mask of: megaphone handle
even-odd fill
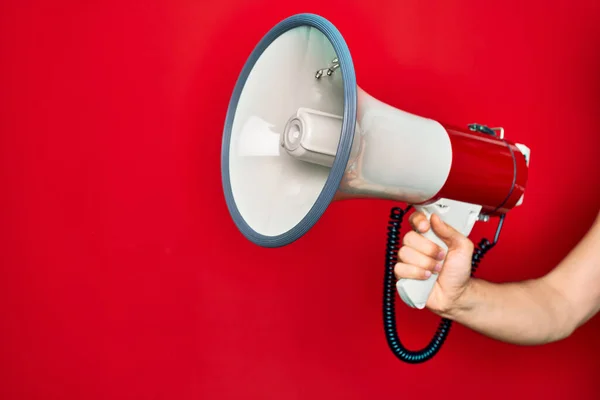
[[[446,223],[466,236],[468,236],[478,218],[481,206],[445,199],[441,199],[434,203],[421,206],[415,206],[416,210],[424,213],[429,221],[434,212]],[[397,290],[402,300],[409,306],[414,308],[423,309],[436,282],[438,277],[438,273],[433,273],[430,277],[425,280],[409,279],[400,279],[396,284]],[[435,243],[445,250],[449,247],[434,233],[430,228],[423,236]]]

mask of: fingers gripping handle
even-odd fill
[[[425,280],[409,279],[400,279],[396,284],[399,295],[405,303],[411,307],[421,309],[425,307],[426,303],[438,277],[438,273],[433,273],[430,277]],[[429,229],[423,236],[437,244],[446,251],[448,246],[434,234],[432,229]],[[431,216],[426,214],[429,221],[430,217]]]
[[[445,199],[441,199],[434,203],[423,206],[415,206],[416,210],[422,212],[430,221],[432,213],[435,213],[447,224],[451,226],[465,236],[469,235],[478,217],[481,210],[481,206]],[[424,308],[438,277],[438,273],[433,273],[427,280],[407,279],[401,279],[397,281],[396,286],[400,297],[408,306],[420,309]],[[423,234],[423,236],[438,245],[445,250],[449,249],[446,243],[437,236],[431,228]]]

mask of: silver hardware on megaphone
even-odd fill
[[[494,132],[498,131],[499,133],[499,135],[496,135],[501,139],[505,138],[504,137],[504,128],[500,127],[496,128],[491,128]]]
[[[468,127],[471,131],[475,131],[484,133],[498,137],[501,139],[504,139],[504,128],[500,127],[492,128],[487,127],[487,126],[475,123],[471,124],[469,124]],[[496,133],[499,132],[499,134]]]
[[[478,219],[480,221],[484,222],[488,222],[490,220],[490,216],[486,214],[479,214]]]
[[[315,77],[316,79],[320,79],[323,75],[325,72],[327,76],[331,76],[336,69],[339,68],[339,62],[338,58],[334,58],[332,61],[332,66],[320,70],[316,72]]]

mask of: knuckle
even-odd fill
[[[474,243],[469,239],[465,237],[464,239],[465,241],[464,247],[465,245],[465,247],[469,252],[473,252],[474,248]]]
[[[411,279],[420,278],[424,276],[424,271],[416,266],[402,263],[398,263],[394,268],[394,273],[397,279]]]
[[[417,232],[413,231],[410,231],[406,233],[403,238],[403,242],[404,244],[413,243],[416,238]]]
[[[434,268],[438,265],[438,261],[436,259],[430,258],[429,260],[429,264],[428,269],[431,270],[436,269]]]
[[[432,242],[429,242],[428,247],[428,252],[430,256],[435,257],[440,253],[441,249],[439,246]]]
[[[399,251],[398,254],[399,259],[405,261],[407,257],[410,250],[409,249],[407,246],[402,246]]]
[[[429,257],[425,257],[422,262],[422,265],[421,265],[424,269],[431,270],[436,266],[437,262],[433,259]]]
[[[413,278],[421,277],[423,274],[423,269],[413,265],[412,267],[411,265],[411,274]]]
[[[474,248],[473,242],[468,238],[464,236],[460,236],[458,242],[459,247],[460,247],[471,252]]]
[[[394,273],[397,279],[408,278],[411,276],[407,276],[407,272],[405,268],[404,269],[405,265],[403,264],[398,263],[394,268]]]
[[[425,279],[428,277],[427,273],[430,272],[428,269],[420,268],[416,268],[414,272],[415,276],[415,278],[421,279]]]
[[[418,212],[414,212],[409,218],[410,223],[414,226],[418,225],[425,217],[424,215]]]
[[[411,271],[411,277],[417,279],[421,279],[425,278],[425,276],[426,270],[417,266],[412,266]]]

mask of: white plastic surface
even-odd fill
[[[281,140],[281,144],[291,156],[299,160],[319,164],[327,167],[331,167],[335,159],[338,144],[343,120],[341,116],[325,113],[315,110],[301,108],[294,117],[290,118],[286,126]]]
[[[354,138],[354,144],[357,148],[339,188],[341,198],[354,198],[367,197],[392,199],[413,204],[425,202],[437,194],[444,184],[449,174],[452,161],[452,150],[448,133],[441,124],[434,120],[413,114],[393,107],[376,99],[358,87],[357,120],[357,128]]]
[[[523,144],[516,143],[515,145],[521,152],[525,157],[526,161],[526,165],[529,166],[530,162],[531,152],[529,147]],[[515,206],[521,206],[524,200],[524,194],[522,194]]]
[[[231,134],[229,161],[229,168],[232,191],[237,208],[248,225],[261,235],[274,236],[284,233],[298,224],[311,208],[322,190],[329,174],[328,167],[295,159],[279,144],[287,121],[304,107],[336,115],[343,115],[344,100],[341,74],[336,73],[325,79],[315,80],[316,71],[330,66],[336,55],[331,43],[318,29],[304,26],[288,31],[275,40],[262,54],[249,75],[239,99]],[[341,134],[339,129],[333,140],[336,148]]]
[[[468,237],[477,219],[481,210],[481,206],[445,199],[441,199],[434,203],[423,206],[415,206],[415,209],[424,213],[429,221],[433,212],[442,218],[442,220],[464,235]],[[420,309],[424,308],[438,277],[438,273],[433,273],[427,280],[405,279],[401,279],[396,282],[397,290],[402,300],[411,307]],[[431,228],[423,236],[427,238],[435,243],[445,250],[449,247],[439,238],[435,234]]]

